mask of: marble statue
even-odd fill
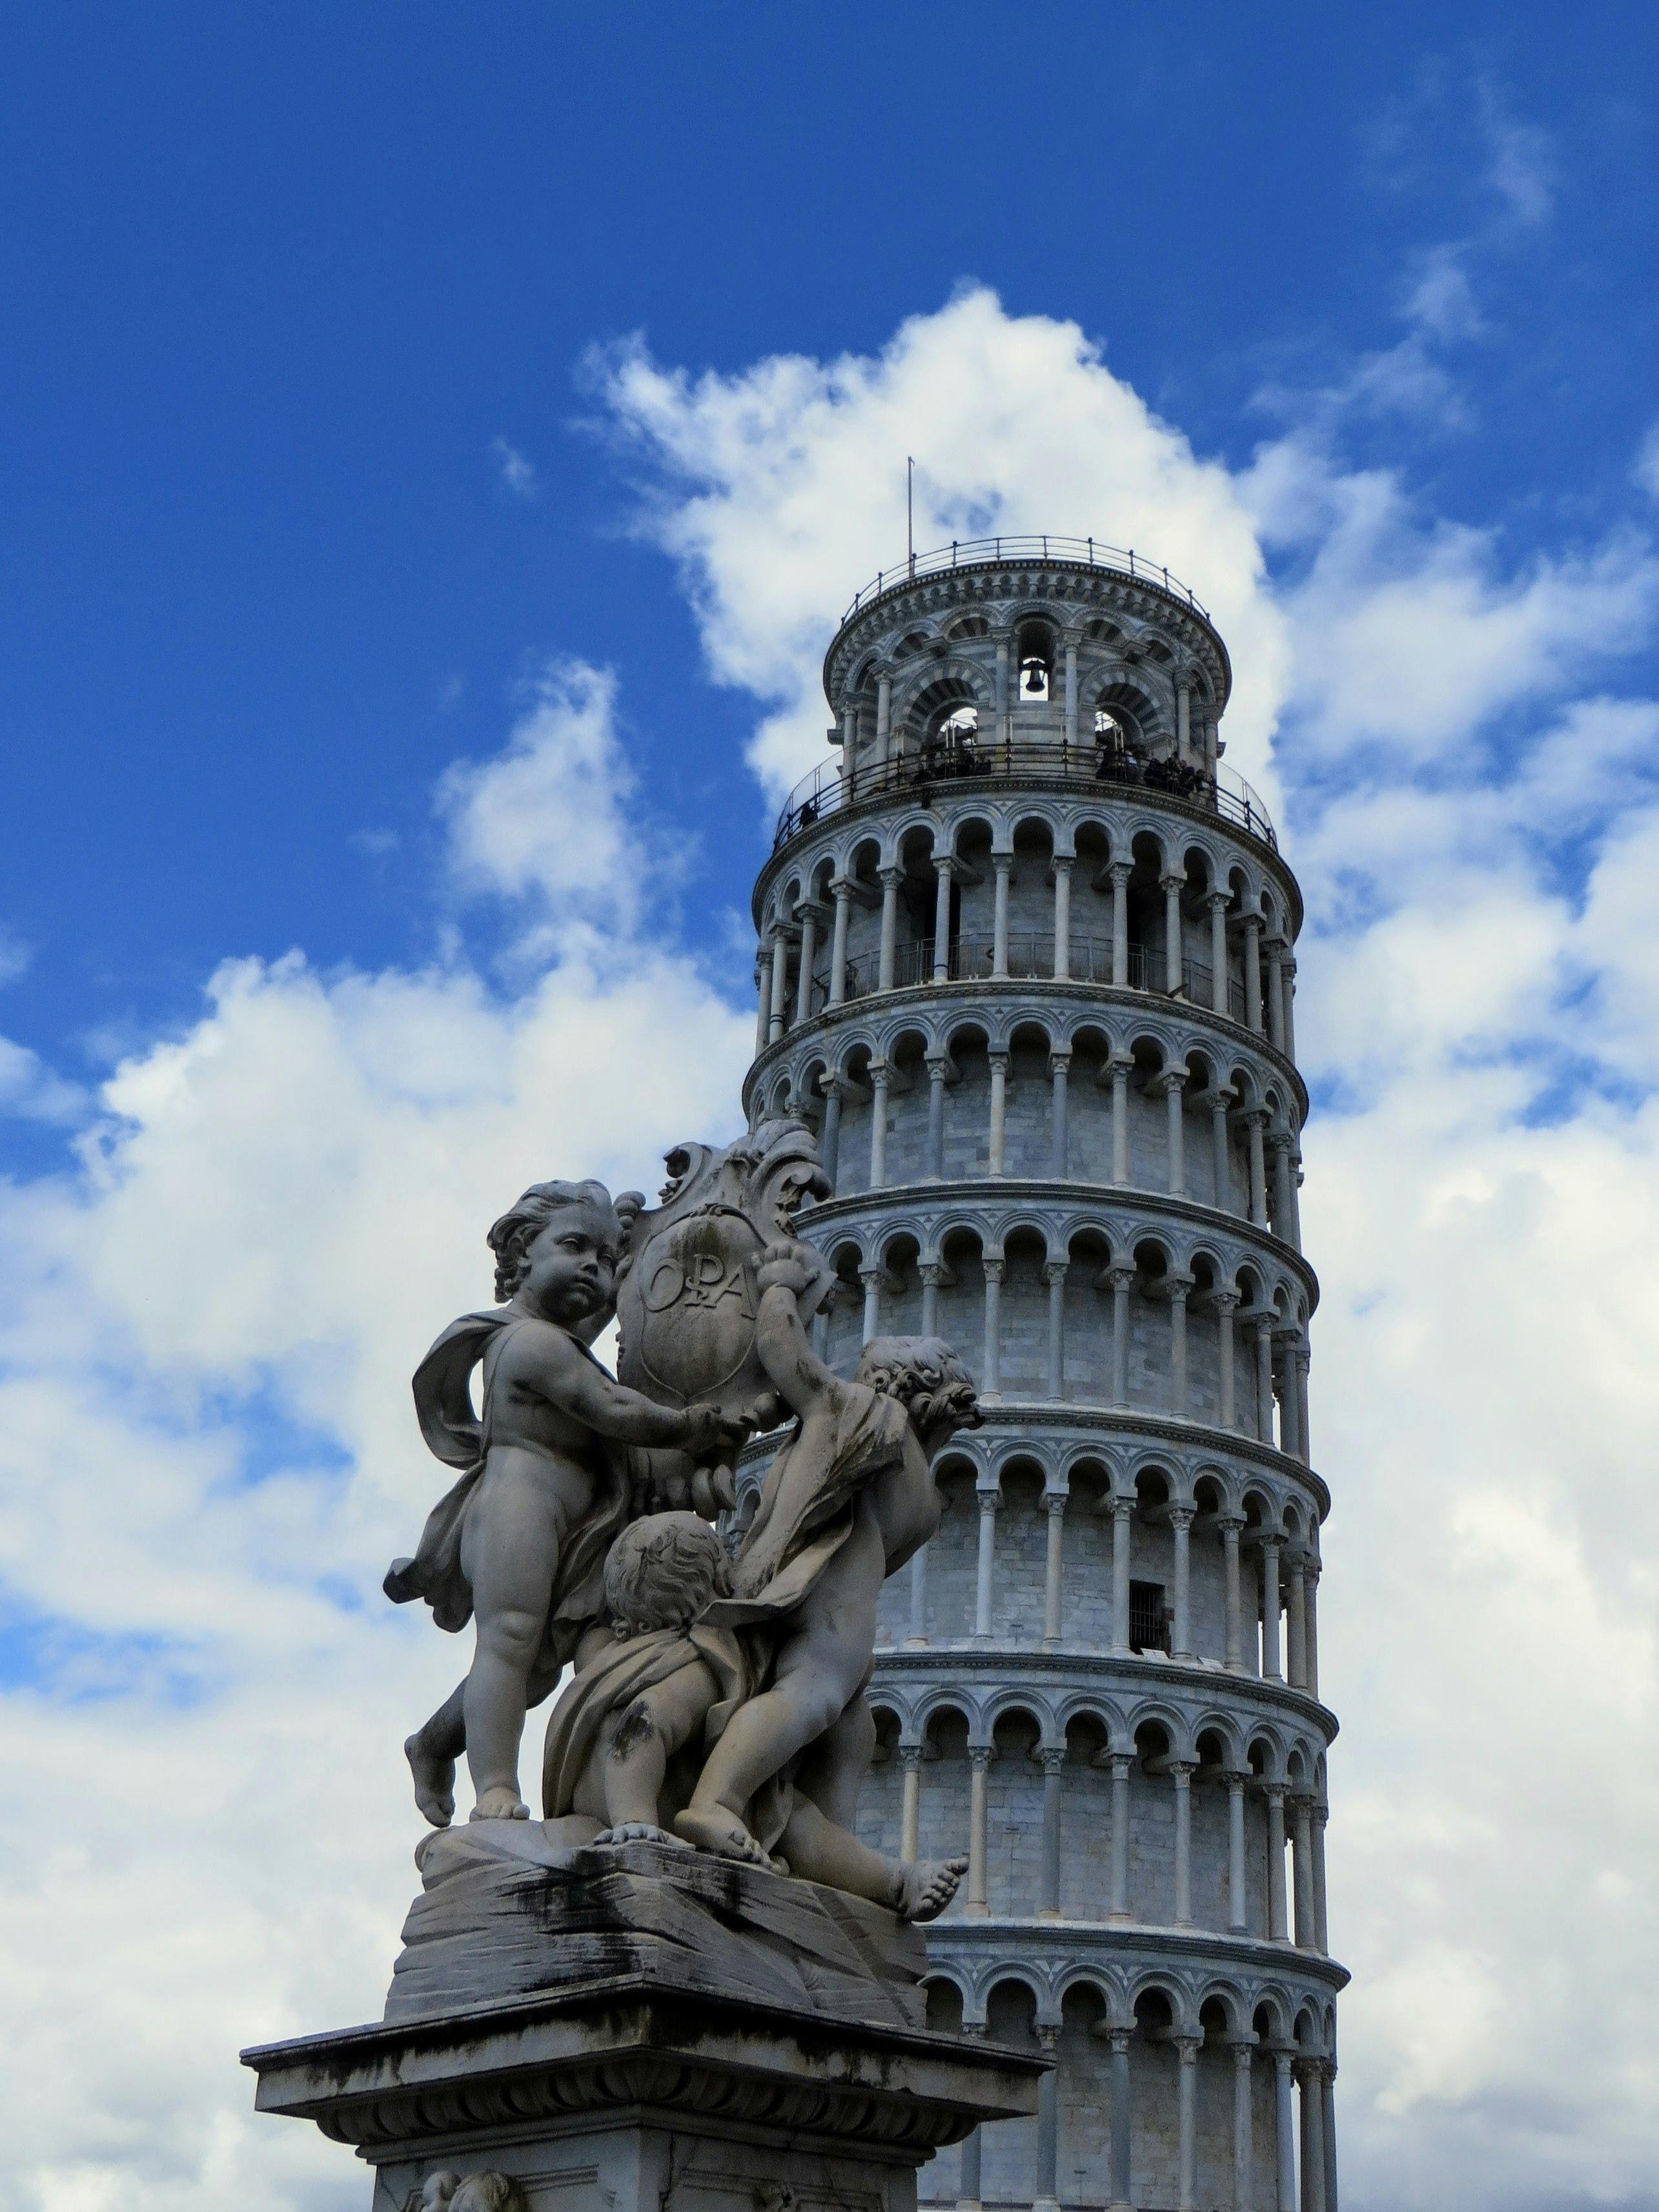
[[[908,1864],[873,1851],[853,1833],[855,1803],[874,1746],[866,1698],[881,1583],[929,1539],[940,1516],[931,1461],[956,1431],[979,1419],[974,1386],[943,1340],[890,1338],[869,1344],[852,1379],[837,1376],[811,1350],[805,1324],[832,1288],[826,1262],[790,1231],[800,1200],[826,1190],[810,1128],[781,1117],[725,1148],[678,1147],[658,1208],[594,1182],[536,1184],[491,1229],[499,1307],[452,1323],[416,1370],[414,1395],[427,1443],[460,1478],[430,1515],[416,1555],[393,1564],[386,1588],[395,1601],[422,1597],[446,1629],[476,1622],[476,1655],[465,1682],[405,1744],[422,1813],[440,1829],[453,1817],[455,1763],[464,1747],[475,1787],[472,1821],[528,1820],[517,1770],[525,1715],[574,1666],[548,1724],[542,1797],[548,1844],[574,1849],[651,1842],[794,1875],[919,1921],[937,1916],[956,1893],[965,1860]],[[775,1454],[757,1514],[731,1556],[711,1522],[735,1500],[731,1461],[743,1439],[790,1413],[795,1429]],[[600,1367],[588,1346],[614,1312],[621,1324],[617,1380]]]

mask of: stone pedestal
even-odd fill
[[[921,1941],[890,1915],[808,1883],[657,1845],[560,1852],[534,1824],[495,1824],[433,1838],[423,1853],[427,1891],[411,1911],[385,2022],[247,2051],[259,2110],[308,2119],[375,2166],[374,2212],[447,2204],[444,2175],[507,2177],[475,2200],[512,2212],[914,2212],[916,2168],[983,2121],[1034,2113],[1045,2060],[929,2032],[920,2026]]]

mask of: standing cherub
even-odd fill
[[[602,1617],[605,1556],[631,1508],[623,1446],[677,1446],[696,1456],[729,1450],[741,1427],[708,1407],[668,1408],[613,1381],[587,1348],[614,1312],[614,1285],[627,1241],[623,1214],[639,1209],[631,1194],[615,1203],[603,1183],[533,1185],[488,1233],[496,1260],[497,1310],[463,1316],[438,1338],[413,1378],[422,1431],[436,1455],[464,1472],[429,1517],[414,1559],[395,1561],[384,1586],[395,1602],[424,1597],[441,1627],[457,1632],[476,1617],[477,1646],[466,1680],[406,1743],[421,1812],[438,1827],[453,1817],[454,1762],[465,1747],[475,1790],[474,1820],[528,1817],[519,1790],[518,1754],[526,1709],[549,1692],[586,1630]],[[482,1361],[481,1414],[472,1412],[469,1376]]]

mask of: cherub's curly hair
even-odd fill
[[[604,1587],[605,1606],[617,1635],[690,1625],[714,1597],[730,1594],[730,1573],[726,1552],[714,1529],[698,1515],[687,1511],[670,1511],[643,1516],[626,1527],[614,1541],[605,1564]]]
[[[618,1222],[618,1243],[625,1247],[628,1230],[639,1210],[638,1194],[626,1193],[614,1201],[608,1188],[599,1182],[589,1180],[579,1182],[552,1181],[531,1186],[488,1232],[487,1242],[496,1255],[495,1295],[498,1304],[509,1300],[520,1286],[526,1269],[528,1246],[554,1214],[573,1205],[591,1204],[613,1214]]]
[[[916,1431],[925,1438],[944,1426],[953,1430],[980,1425],[981,1419],[975,1387],[951,1347],[941,1338],[889,1336],[872,1339],[863,1350],[854,1379],[902,1402]]]

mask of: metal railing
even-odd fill
[[[965,567],[991,563],[1062,563],[1100,568],[1159,587],[1181,600],[1208,621],[1208,612],[1191,590],[1165,568],[1130,550],[1110,546],[1092,538],[1038,534],[1017,534],[960,541],[908,557],[903,562],[879,572],[876,579],[858,592],[842,618],[843,623],[889,592],[901,588],[919,577]]]
[[[1210,811],[1277,848],[1276,831],[1261,799],[1249,784],[1221,763],[1213,775],[1186,764],[1158,759],[1142,763],[1093,744],[1006,740],[994,744],[975,739],[860,765],[828,760],[796,784],[780,814],[773,842],[775,853],[805,830],[853,806],[891,793],[927,804],[935,790],[980,779],[1008,777],[1069,781],[1158,793]]]
[[[989,932],[964,932],[951,940],[945,976],[935,975],[934,939],[928,936],[895,947],[892,988],[912,988],[935,980],[958,982],[992,980],[995,975],[994,939]],[[1054,979],[1053,933],[1014,928],[1007,933],[1006,975],[1012,981]],[[1069,947],[1067,981],[1108,985],[1114,980],[1111,939],[1074,935]],[[1166,958],[1162,950],[1133,940],[1128,946],[1127,984],[1130,988],[1153,994],[1169,995]],[[844,1003],[872,994],[879,989],[879,953],[873,951],[848,960],[843,988]],[[1191,1004],[1212,1011],[1212,969],[1189,955],[1183,961],[1182,994]],[[1243,983],[1228,977],[1228,1013],[1240,1024],[1246,1023]],[[814,976],[811,994],[811,1015],[823,1013],[828,1003],[828,978]]]

